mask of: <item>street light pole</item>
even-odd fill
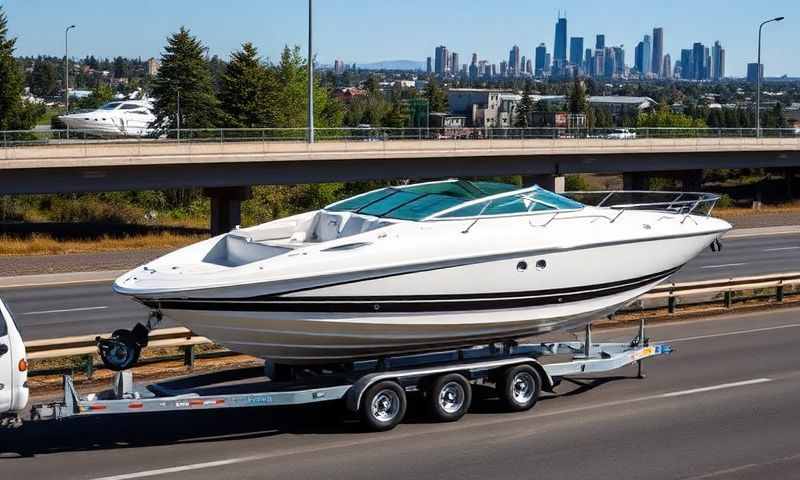
[[[77,27],[74,25],[69,25],[65,30],[65,105],[66,113],[69,113],[69,67],[68,44],[68,34],[70,30]]]
[[[307,62],[308,90],[308,144],[314,144],[314,112],[313,97],[314,91],[313,87],[314,79],[313,54],[313,12],[312,8],[313,0],[309,0],[308,5],[308,58]]]
[[[758,48],[756,72],[757,82],[756,105],[756,110],[755,114],[756,120],[756,134],[757,138],[761,138],[760,117],[760,103],[762,71],[761,56],[761,46],[762,30],[763,26],[769,23],[782,21],[785,17],[775,17],[777,18],[770,19],[763,22],[759,25],[758,36]]]

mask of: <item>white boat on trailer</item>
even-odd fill
[[[100,342],[102,357],[109,368],[124,369],[134,364],[150,330],[163,315],[231,349],[282,364],[333,364],[367,358],[453,348],[528,337],[562,329],[580,329],[594,319],[609,315],[665,279],[732,228],[727,222],[709,216],[718,196],[703,193],[595,192],[596,207],[535,187],[519,189],[505,184],[448,180],[373,190],[314,211],[230,232],[181,249],[121,276],[113,285],[116,292],[131,296],[154,310],[150,321]],[[638,196],[650,196],[648,203],[635,200]]]

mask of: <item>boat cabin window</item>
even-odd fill
[[[105,104],[100,108],[103,110],[114,110],[121,105],[121,102],[113,102]]]
[[[140,106],[136,104],[130,103],[125,103],[119,108],[122,110],[131,110],[135,109],[140,108]]]

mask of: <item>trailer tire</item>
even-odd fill
[[[121,329],[113,332],[111,339],[99,341],[99,353],[105,367],[113,371],[120,371],[129,369],[137,363],[141,352],[141,348],[134,334],[128,330]]]
[[[541,379],[537,371],[529,365],[517,365],[508,368],[503,371],[497,385],[497,392],[508,410],[514,412],[518,412],[528,410],[536,404],[541,390]]]
[[[401,386],[395,381],[388,380],[376,383],[366,390],[361,400],[360,415],[363,425],[372,431],[388,431],[397,426],[404,418],[407,407],[407,400],[405,392]]]
[[[433,381],[428,390],[428,405],[431,416],[434,420],[441,422],[453,422],[458,420],[464,416],[470,408],[472,397],[471,383],[462,375],[457,373],[450,373],[438,377]]]

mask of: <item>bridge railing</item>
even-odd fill
[[[395,140],[485,140],[544,139],[557,140],[580,139],[599,139],[629,141],[641,139],[700,138],[800,138],[800,128],[763,128],[759,131],[753,128],[563,128],[553,127],[497,128],[448,127],[414,128],[365,127],[343,128],[319,128],[314,130],[315,141],[377,142]],[[51,129],[0,131],[0,147],[104,143],[216,143],[249,142],[302,142],[308,139],[308,128],[212,128],[208,129],[173,129],[152,133],[142,136],[129,136],[121,132],[117,135],[94,129]]]

